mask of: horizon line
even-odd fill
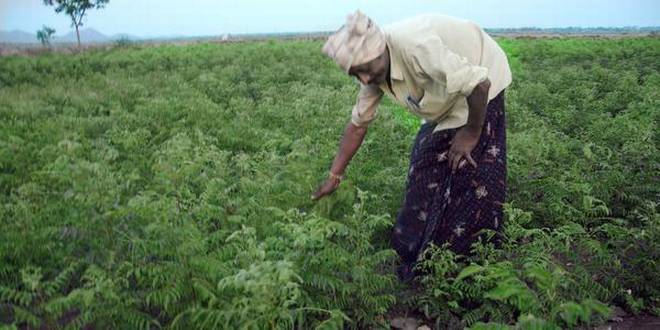
[[[573,25],[569,26],[542,27],[534,26],[502,27],[481,27],[485,30],[535,29],[540,30],[567,29],[629,29],[633,30],[646,29],[651,29],[660,31],[660,25],[631,25],[609,26],[584,26]],[[269,32],[225,32],[214,34],[184,35],[179,36],[193,37],[200,36],[200,37],[209,36],[236,35],[247,35],[270,34],[291,34],[314,33],[331,33],[336,30],[322,30],[304,31]],[[79,32],[91,30],[101,33],[105,36],[122,35],[130,35],[140,37],[140,35],[127,32],[121,32],[109,34],[104,33],[100,29],[92,27],[81,28]],[[33,34],[33,33],[23,29],[18,29],[4,30],[0,29],[0,32],[23,32]],[[75,29],[69,29],[64,35],[72,33],[75,33]],[[150,38],[164,36],[174,36],[165,34],[164,35],[145,37],[143,38]]]

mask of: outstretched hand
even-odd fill
[[[315,201],[325,196],[333,193],[337,188],[340,182],[339,179],[334,178],[330,177],[312,194],[311,198]]]
[[[456,133],[452,141],[450,149],[448,153],[448,162],[451,167],[453,174],[458,168],[463,158],[473,166],[476,168],[477,164],[471,156],[471,152],[476,146],[480,137],[480,132],[476,132],[464,126],[456,131]]]

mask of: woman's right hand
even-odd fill
[[[329,177],[326,180],[312,195],[312,200],[316,201],[317,200],[323,197],[332,193],[336,190],[339,185],[340,181],[338,178]]]
[[[367,128],[355,126],[350,120],[346,125],[339,150],[333,161],[328,177],[324,183],[312,194],[311,198],[315,201],[334,192],[337,188],[343,178],[342,176],[349,162],[360,146],[367,132]],[[333,169],[337,173],[343,173],[338,175],[332,173]]]

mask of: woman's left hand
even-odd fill
[[[465,126],[458,129],[451,143],[450,149],[448,153],[448,162],[454,174],[459,165],[459,164],[464,157],[472,165],[476,168],[478,166],[471,156],[471,152],[476,146],[480,137],[480,131],[476,131]]]

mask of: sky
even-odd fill
[[[334,31],[343,24],[346,14],[359,9],[382,25],[421,13],[436,12],[471,20],[486,28],[527,27],[563,27],[574,26],[585,27],[660,26],[660,0],[434,0],[353,0],[280,0],[111,0],[103,10],[89,12],[83,28],[91,27],[107,35],[123,33],[144,37],[171,36],[202,36],[247,33]],[[33,33],[45,24],[56,29],[59,36],[71,30],[70,20],[63,14],[56,14],[53,7],[44,6],[42,0],[0,0],[0,30],[22,30]]]

